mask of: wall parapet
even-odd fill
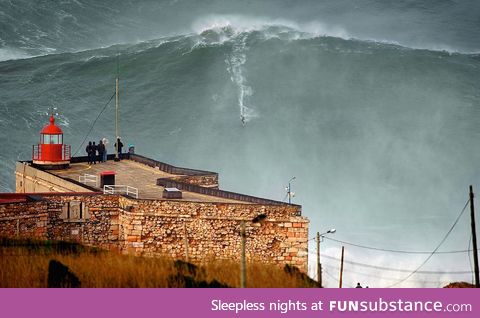
[[[180,190],[191,192],[233,200],[238,201],[242,201],[252,203],[274,205],[288,205],[297,207],[300,212],[301,210],[301,205],[289,204],[284,202],[261,198],[243,194],[212,188],[204,187],[193,184],[188,183],[178,180],[167,178],[158,178],[157,181],[157,185],[165,187],[172,187],[176,188]]]
[[[179,175],[198,176],[207,176],[216,175],[218,179],[218,173],[213,172],[188,168],[178,167],[162,162],[152,159],[136,154],[129,154],[129,159],[149,166],[171,174]]]

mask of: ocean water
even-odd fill
[[[134,144],[137,152],[175,165],[218,171],[223,189],[285,201],[285,185],[292,177],[293,202],[303,205],[303,215],[310,219],[310,238],[333,227],[338,231],[321,242],[325,286],[337,287],[341,244],[333,239],[379,249],[368,249],[345,244],[344,286],[353,287],[358,282],[371,287],[439,287],[451,281],[472,281],[471,262],[465,250],[471,249],[468,207],[437,252],[462,251],[457,253],[432,253],[447,234],[468,199],[468,185],[480,190],[480,127],[480,5],[474,1],[245,1],[126,1],[119,4],[113,1],[0,1],[0,191],[14,191],[14,168],[16,160],[27,160],[52,107],[57,107],[58,120],[73,151],[84,156],[83,139],[114,90],[117,61],[120,74],[120,133],[126,144]],[[111,103],[99,118],[86,140],[114,139],[114,108]],[[310,273],[315,274],[314,244],[311,240]],[[426,253],[399,253],[386,250],[421,251]]]

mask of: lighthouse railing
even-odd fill
[[[63,160],[70,160],[71,158],[71,146],[69,145],[63,145],[63,151],[62,156],[63,154]]]
[[[32,148],[32,160],[40,160],[41,156],[41,149],[40,145],[33,145]]]

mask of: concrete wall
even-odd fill
[[[15,174],[16,178],[16,193],[30,193],[53,192],[92,192],[89,189],[65,180],[47,172],[35,168],[21,162],[17,162]]]

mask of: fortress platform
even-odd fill
[[[17,176],[16,193],[62,192],[104,192],[104,188],[100,186],[100,176],[102,172],[115,171],[115,184],[118,189],[118,194],[125,194],[140,199],[165,200],[174,200],[188,202],[205,202],[284,205],[284,202],[265,199],[242,194],[219,190],[218,179],[218,174],[214,172],[177,167],[139,155],[131,154],[126,154],[124,160],[114,162],[112,154],[108,161],[89,165],[87,157],[78,157],[72,158],[70,166],[64,169],[54,170],[45,170],[28,162],[18,163],[16,171]],[[182,197],[172,199],[164,197],[164,188],[175,188],[180,190]],[[122,186],[129,186],[130,192],[122,191]]]
[[[308,219],[301,215],[301,206],[227,191],[219,190],[218,173],[178,167],[135,154],[127,154],[123,160],[116,162],[111,154],[106,162],[89,165],[87,157],[72,157],[68,168],[50,170],[31,161],[18,162],[16,166],[16,193],[0,194],[0,234],[6,237],[18,237],[54,240],[71,241],[129,254],[149,256],[165,256],[202,263],[214,259],[240,260],[241,239],[239,229],[243,223],[246,228],[245,250],[247,261],[251,261],[296,266],[303,272],[307,272],[308,258]],[[111,180],[102,179],[109,184],[105,187],[100,186],[102,172]],[[115,172],[115,181],[112,177],[111,171]],[[115,192],[110,192],[109,187],[115,188]],[[124,191],[128,185],[129,192]]]
[[[162,199],[164,187],[157,185],[157,179],[162,178],[180,178],[184,175],[174,175],[132,160],[125,159],[117,162],[108,159],[107,162],[90,165],[86,163],[73,163],[69,169],[50,171],[55,175],[79,181],[79,177],[87,174],[99,176],[102,171],[114,171],[117,185],[127,185],[138,189],[138,199]],[[194,192],[182,191],[182,199],[175,199],[186,201],[209,202],[242,203],[242,201],[231,200],[219,197],[199,194]],[[104,191],[98,186],[91,183],[86,184],[99,189],[97,191]]]

